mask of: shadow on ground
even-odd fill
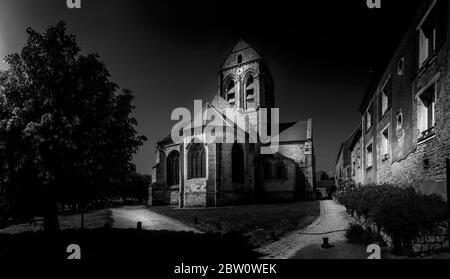
[[[71,244],[78,244],[81,248],[81,259],[193,259],[256,259],[262,255],[253,251],[254,247],[250,246],[247,239],[236,233],[221,234],[215,233],[199,234],[187,232],[151,231],[128,229],[120,229],[102,228],[82,231],[76,230],[68,230],[55,233],[33,232],[27,232],[20,234],[0,234],[0,258],[33,259],[65,259],[69,256],[65,249]]]
[[[321,246],[321,242],[313,245],[309,245],[299,250],[292,258],[295,259],[366,259],[370,255],[366,251],[366,247],[362,245],[356,244],[351,244],[346,241],[338,241],[340,242],[330,243],[335,247],[328,249],[323,249]]]
[[[367,259],[370,254],[366,252],[367,245],[357,244],[348,243],[347,241],[339,241],[331,244],[335,247],[328,249],[323,249],[320,244],[309,245],[299,250],[291,259]],[[415,259],[411,257],[405,256],[396,256],[391,253],[390,249],[386,248],[382,248],[381,260],[382,259]],[[449,252],[444,252],[442,253],[429,255],[425,257],[420,257],[414,258],[416,259],[449,259]]]

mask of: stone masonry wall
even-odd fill
[[[412,253],[417,256],[422,256],[426,255],[440,252],[444,251],[448,251],[449,247],[448,228],[448,223],[444,222],[438,226],[439,228],[437,232],[433,234],[424,234],[419,236],[412,241]],[[387,245],[391,249],[393,246],[393,242],[392,237],[388,234],[381,228],[370,218],[354,213],[352,217],[353,217],[357,224],[361,225],[365,230],[369,230],[373,233],[379,235]]]
[[[314,165],[313,152],[312,142],[306,141],[307,142],[300,143],[298,142],[290,144],[285,144],[281,143],[279,149],[278,153],[295,161],[298,166],[302,172],[306,180],[305,191],[309,193],[313,192],[315,183],[314,178],[315,169]]]
[[[450,34],[450,5],[444,5],[445,1],[439,0],[436,5],[447,15],[447,39],[438,49],[424,66],[419,68],[417,64],[418,48],[418,43],[416,39],[417,27],[424,16],[429,9],[432,1],[425,1],[419,13],[403,39],[380,81],[372,100],[375,124],[369,133],[363,132],[364,144],[362,153],[365,163],[368,159],[364,151],[369,142],[373,141],[373,149],[374,167],[364,172],[364,183],[377,183],[408,184],[425,194],[435,193],[447,198],[446,175],[446,159],[450,158],[450,74],[449,70],[450,56],[450,46],[449,42]],[[419,140],[420,136],[418,129],[418,108],[420,100],[419,93],[435,84],[436,88],[435,111],[435,136],[423,141]],[[392,105],[382,118],[379,114],[379,97],[386,81],[390,78],[392,79]],[[381,154],[382,132],[388,126],[389,136],[388,158]],[[399,72],[399,61],[403,61],[404,70]],[[400,114],[402,118],[402,123],[398,123],[397,119]]]

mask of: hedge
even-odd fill
[[[352,184],[341,186],[335,194],[335,198],[346,207],[349,212],[369,217],[381,228],[392,237],[395,246],[401,246],[406,247],[410,245],[412,240],[422,234],[427,234],[435,232],[438,228],[438,224],[448,220],[448,208],[447,203],[441,196],[435,195],[425,195],[416,191],[415,189],[407,185],[369,185],[365,186]]]

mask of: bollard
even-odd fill
[[[334,246],[329,244],[329,238],[325,237],[324,239],[323,237],[323,244],[320,246],[324,249],[329,249],[334,247]]]
[[[140,222],[137,222],[137,230],[142,230],[142,222],[138,221]]]

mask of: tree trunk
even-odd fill
[[[48,197],[46,201],[45,207],[44,218],[44,231],[47,232],[52,232],[59,231],[60,227],[57,213],[57,203],[56,199],[52,197]]]

